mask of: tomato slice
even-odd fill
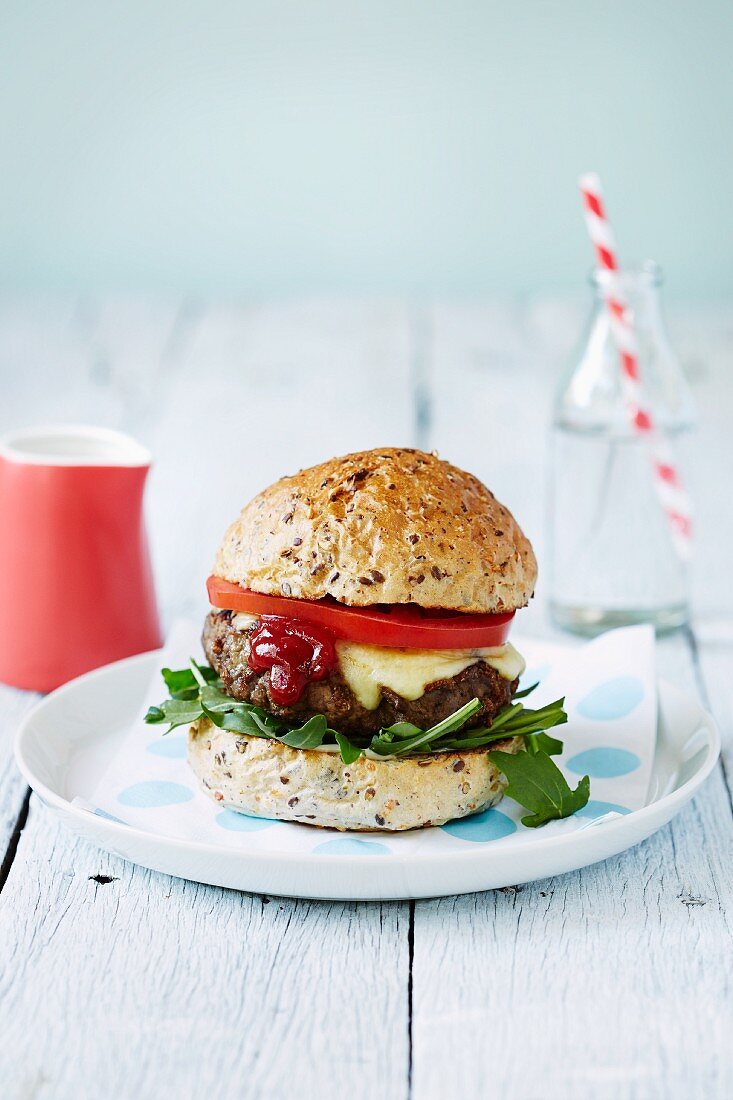
[[[498,614],[470,614],[427,610],[414,605],[378,605],[367,607],[353,607],[341,604],[329,598],[315,601],[260,594],[215,576],[210,576],[206,584],[210,601],[215,608],[244,612],[258,616],[276,616],[322,624],[338,639],[395,648],[449,650],[499,647],[506,642],[515,611]]]

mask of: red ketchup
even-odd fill
[[[333,635],[328,629],[316,624],[306,624],[298,620],[277,616],[262,616],[250,635],[249,667],[256,671],[270,671],[270,682],[269,693],[273,701],[280,706],[291,706],[297,702],[308,683],[325,679],[337,663]]]

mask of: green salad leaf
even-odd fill
[[[539,681],[536,682],[521,690],[514,693],[513,699],[520,699],[528,696],[539,685]]]
[[[417,752],[434,751],[435,747],[434,742],[458,729],[482,707],[479,699],[474,699],[434,726],[424,731],[406,722],[401,722],[380,731],[379,735],[373,738],[369,746],[372,752],[386,756],[402,756]]]
[[[550,757],[562,753],[563,743],[545,732],[568,721],[562,698],[534,711],[519,701],[538,685],[515,694],[511,703],[500,710],[489,726],[465,730],[465,723],[482,709],[479,699],[473,699],[427,730],[402,720],[373,734],[346,734],[330,728],[326,716],[317,713],[300,725],[274,716],[261,707],[231,698],[213,669],[192,660],[187,668],[178,670],[163,669],[163,677],[171,697],[149,709],[145,719],[148,724],[167,724],[166,732],[206,717],[219,728],[244,735],[269,738],[296,749],[314,749],[330,745],[337,747],[345,764],[354,763],[365,751],[378,757],[403,757],[415,754],[479,749],[514,736],[524,737],[526,752],[514,754],[490,750],[489,757],[510,781],[506,793],[532,812],[522,821],[532,828],[554,818],[565,817],[585,805],[589,796],[589,780],[586,776],[573,792]]]
[[[212,682],[216,681],[218,677],[214,669],[207,665],[201,666],[192,661],[191,665],[196,668],[198,676],[194,674],[193,667],[179,670],[172,670],[168,668],[162,668],[162,676],[173,699],[190,699],[195,698],[198,692],[201,680]]]
[[[572,790],[549,754],[541,749],[513,754],[497,750],[488,753],[489,758],[508,780],[506,794],[532,813],[522,818],[522,824],[531,828],[540,826],[551,820],[570,816],[587,804],[590,792],[590,781],[587,775],[580,780],[576,789]]]
[[[354,763],[362,754],[362,749],[355,745],[344,735],[337,731],[333,731],[334,737],[340,751],[343,762],[348,765]]]
[[[563,742],[555,738],[544,732],[539,732],[526,735],[525,740],[525,745],[528,752],[532,754],[542,751],[550,756],[557,755],[561,755],[563,750]]]
[[[169,727],[168,732],[178,726],[193,723],[201,714],[201,704],[197,696],[189,701],[172,698],[165,701],[158,706],[154,706],[149,709],[145,717],[146,722],[150,723],[167,722]]]
[[[317,748],[324,744],[325,738],[328,726],[325,716],[319,714],[313,716],[300,727],[277,737],[282,743],[291,747],[301,749],[310,749]]]

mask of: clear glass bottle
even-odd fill
[[[590,635],[609,627],[649,621],[661,631],[677,628],[688,619],[689,568],[679,557],[655,491],[648,445],[631,427],[622,394],[618,352],[602,295],[604,273],[593,275],[596,299],[582,353],[556,396],[552,427],[549,504],[550,615],[558,626]],[[660,307],[661,270],[654,263],[621,274],[623,293],[634,314],[645,406],[650,410],[660,432],[668,438],[684,480],[690,432],[696,420],[690,391],[666,335]]]

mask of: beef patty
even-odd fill
[[[324,681],[308,683],[296,705],[282,708],[272,701],[269,690],[270,673],[254,671],[248,664],[250,630],[238,630],[231,624],[232,612],[212,610],[205,622],[202,640],[207,659],[223,682],[226,692],[233,698],[257,705],[284,719],[301,722],[316,713],[325,715],[331,726],[345,733],[371,733],[399,721],[408,721],[423,729],[429,728],[475,698],[480,699],[483,708],[465,723],[466,728],[476,728],[487,725],[499,710],[509,702],[518,682],[504,680],[496,670],[481,661],[468,667],[456,676],[429,684],[420,699],[410,701],[385,688],[379,706],[374,710],[368,710],[359,703],[337,668]]]

